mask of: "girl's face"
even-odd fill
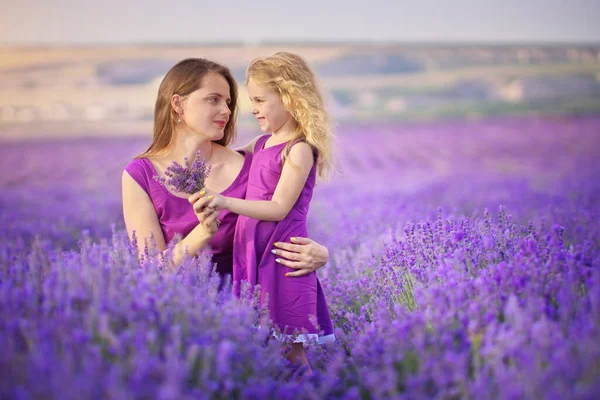
[[[252,105],[252,113],[257,119],[262,132],[276,132],[287,123],[293,120],[291,114],[286,110],[278,92],[268,87],[259,85],[251,77],[248,81],[248,91]]]
[[[192,131],[207,138],[212,141],[219,140],[224,137],[224,130],[228,122],[231,115],[230,105],[231,101],[230,94],[230,87],[227,81],[221,74],[210,72],[202,77],[201,87],[195,91],[184,97],[174,96],[173,97],[173,106],[186,126]],[[179,97],[178,100],[174,98]]]

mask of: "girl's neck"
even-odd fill
[[[272,135],[279,140],[289,140],[294,137],[297,130],[298,126],[296,122],[293,118],[291,118],[283,124],[280,128],[272,132]]]

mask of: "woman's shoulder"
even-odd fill
[[[125,166],[124,171],[128,174],[143,188],[148,188],[152,179],[153,174],[153,166],[148,158],[136,158],[132,160]]]
[[[142,157],[144,158],[136,158],[132,159],[126,166],[125,169],[136,168],[145,168],[148,162],[149,162],[148,158]]]
[[[252,153],[244,150],[237,150],[231,149],[220,145],[220,154],[219,158],[224,164],[243,165],[248,159],[252,157]]]

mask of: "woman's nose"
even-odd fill
[[[227,104],[226,103],[222,111],[222,112],[227,115],[231,115],[231,108],[230,108],[231,106]]]

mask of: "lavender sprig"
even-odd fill
[[[185,165],[181,165],[175,161],[166,169],[165,173],[166,177],[160,177],[156,174],[153,178],[164,186],[172,188],[173,191],[182,193],[191,194],[198,192],[205,187],[205,181],[210,172],[211,166],[207,164],[199,150],[191,163],[187,157],[184,158]]]

